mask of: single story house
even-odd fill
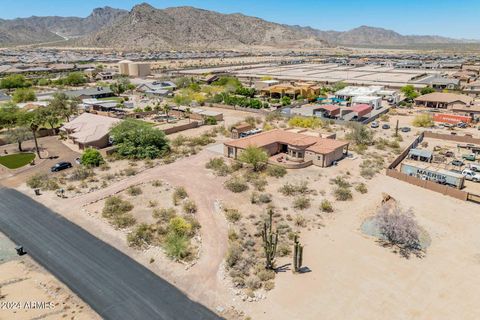
[[[319,137],[277,129],[242,138],[224,143],[224,155],[230,158],[237,159],[243,151],[250,146],[255,146],[263,149],[271,157],[269,161],[279,165],[284,165],[290,168],[298,168],[307,166],[312,164],[321,167],[328,167],[345,156],[348,152],[348,147],[349,143],[346,141],[331,139],[326,139]]]
[[[113,97],[115,95],[109,87],[95,87],[91,88],[87,88],[78,90],[72,90],[63,92],[70,98],[90,99],[96,99],[109,97]]]
[[[258,80],[260,81],[256,81],[254,87],[255,85],[255,89],[259,91],[263,89],[271,86],[276,85],[280,83],[278,80]]]
[[[370,114],[373,109],[372,106],[365,104],[357,104],[351,107],[342,108],[340,112],[340,116],[343,120],[347,121],[354,120],[360,120]]]
[[[415,99],[414,100],[416,106],[422,106],[430,108],[445,109],[450,109],[455,108],[459,106],[463,106],[470,105],[474,99],[466,95],[450,93],[435,92],[429,94],[423,95]]]
[[[463,87],[463,92],[467,94],[479,95],[480,93],[480,81],[477,81],[473,82],[465,84],[464,89]]]
[[[370,86],[366,87],[352,86],[348,86],[336,92],[335,91],[335,96],[337,99],[341,99],[347,101],[351,98],[359,96],[375,96],[377,92],[384,89],[384,87],[380,86]]]
[[[438,90],[446,90],[444,89],[453,90],[458,89],[460,85],[460,80],[458,79],[451,79],[436,75],[430,75],[422,79],[415,81],[415,84],[423,84],[431,87]]]
[[[121,119],[114,118],[85,112],[62,126],[60,130],[66,133],[68,137],[73,143],[77,144],[80,149],[84,149],[87,147],[101,149],[110,145],[109,136],[110,129],[115,125],[122,121]]]

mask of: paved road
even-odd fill
[[[158,319],[179,319],[183,320],[220,319],[216,315],[201,305],[190,300],[176,288],[130,258],[49,209],[13,189],[0,188],[0,230],[18,244],[22,244],[29,255],[68,286],[101,316],[106,319],[139,319],[143,320]]]

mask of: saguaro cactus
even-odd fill
[[[273,210],[269,209],[268,213],[269,215],[269,219],[268,224],[264,221],[264,228],[262,231],[262,236],[265,254],[266,260],[266,269],[274,269],[274,259],[275,259],[278,240],[278,232],[272,232],[272,222]]]
[[[294,272],[298,272],[300,269],[302,264],[303,256],[303,247],[300,243],[297,235],[295,235],[294,242],[294,254],[293,258]]]

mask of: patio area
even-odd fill
[[[295,169],[304,168],[308,166],[312,165],[312,161],[300,161],[297,159],[294,161],[290,160],[289,155],[285,153],[280,153],[270,157],[268,161],[269,164],[281,166],[290,169]]]

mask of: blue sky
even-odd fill
[[[480,39],[480,0],[332,0],[196,0],[185,1],[179,0],[149,0],[148,3],[158,8],[187,5],[227,13],[239,12],[275,22],[308,26],[324,30],[336,30],[343,31],[362,25],[381,27],[394,30],[403,34],[423,34],[440,35],[458,38]],[[6,0],[0,0],[0,18],[8,19],[18,17],[53,15],[70,16],[87,16],[93,8],[109,5],[116,8],[130,9],[134,5],[142,1],[126,0],[24,0],[17,1]]]

